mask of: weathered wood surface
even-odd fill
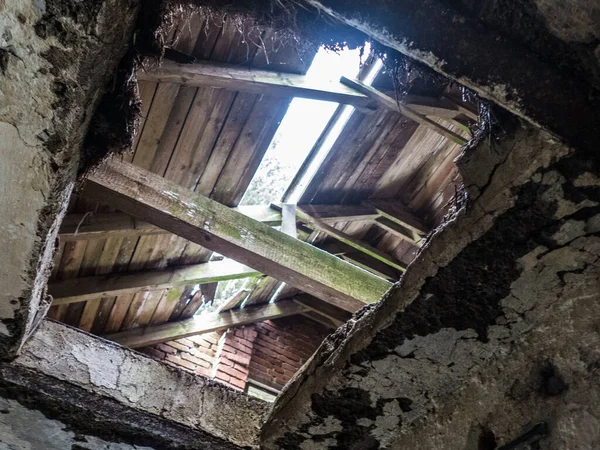
[[[465,145],[468,141],[463,137],[444,127],[433,121],[424,115],[419,113],[409,105],[400,103],[388,96],[378,91],[374,88],[363,83],[357,80],[353,80],[346,77],[342,77],[340,82],[368,96],[382,106],[393,111],[398,111],[403,115],[428,128],[433,130],[454,142],[460,145]]]
[[[255,270],[231,260],[212,261],[195,265],[158,270],[145,271],[137,273],[126,273],[76,278],[49,284],[49,294],[53,296],[53,305],[60,305],[91,300],[99,297],[116,296],[127,294],[134,294],[141,291],[147,291],[171,288],[177,286],[214,283],[216,282],[262,275]]]
[[[124,213],[116,212],[110,213],[70,214],[66,216],[59,231],[61,240],[66,241],[84,240],[122,236],[138,236],[168,234],[169,232],[147,222],[138,219]],[[241,206],[233,209],[239,212],[261,222],[273,226],[281,225],[281,213],[267,206]]]
[[[332,237],[394,268],[401,271],[406,270],[406,266],[387,254],[365,242],[355,238],[340,230],[329,225],[318,219],[314,218],[300,210],[298,210],[297,214],[300,219],[316,229],[323,232]]]
[[[174,322],[106,335],[105,338],[109,339],[131,348],[137,348],[187,337],[241,326],[263,321],[300,314],[310,311],[310,309],[291,300],[286,300],[275,303],[216,313],[195,316],[190,319],[178,322]]]
[[[362,304],[378,301],[391,285],[387,282],[310,245],[292,238],[209,199],[184,189],[169,181],[129,164],[111,160],[88,176],[88,184],[95,198],[110,199],[111,205],[205,247],[211,249],[274,277],[332,304],[351,311]]]
[[[192,64],[181,64],[166,60],[159,66],[154,66],[138,72],[138,76],[140,80],[200,87],[206,86],[256,94],[267,94],[308,98],[362,106],[367,106],[373,103],[370,98],[342,84],[337,80],[314,80],[302,75],[259,70],[212,62],[199,62]]]

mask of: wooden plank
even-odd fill
[[[409,106],[398,102],[390,97],[378,91],[374,88],[363,83],[357,80],[353,80],[346,77],[341,77],[340,82],[368,96],[382,106],[391,110],[399,112],[405,116],[426,127],[438,133],[456,143],[460,145],[464,145],[469,141],[461,136],[445,128],[434,121],[417,112]]]
[[[346,309],[354,310],[358,304],[377,302],[390,286],[389,282],[374,276],[323,251],[262,224],[207,198],[184,189],[169,181],[129,164],[116,161],[108,161],[88,177],[87,183],[94,187],[93,191],[96,198],[110,199],[111,206],[151,222],[178,235],[221,254],[232,257],[239,261],[326,301]]]
[[[422,246],[422,237],[417,233],[410,229],[409,229],[398,223],[385,217],[381,217],[375,220],[375,224],[384,230],[418,246]]]
[[[261,273],[232,260],[225,260],[221,261],[213,261],[196,265],[134,273],[124,273],[69,279],[64,281],[49,284],[48,291],[54,298],[53,305],[59,305],[80,302],[99,297],[117,296],[145,291],[164,289],[169,289],[175,286],[212,283],[227,280],[257,276]]]
[[[426,229],[419,219],[418,219],[397,201],[381,200],[371,200],[367,203],[374,207],[381,216],[402,226],[410,230],[419,235],[426,235]]]
[[[70,214],[66,216],[59,231],[60,238],[63,242],[113,237],[136,236],[169,234],[169,232],[149,223],[119,212],[112,213],[84,214]],[[281,214],[278,210],[265,205],[259,206],[240,206],[234,209],[239,212],[259,221],[272,226],[281,226]]]
[[[310,216],[318,219],[326,223],[362,221],[369,221],[374,220],[380,215],[373,206],[365,204],[359,204],[357,205],[298,205],[298,209],[299,209]]]
[[[390,256],[367,243],[353,237],[325,223],[318,219],[312,217],[298,209],[297,215],[301,220],[312,226],[316,229],[323,232],[332,237],[390,266],[401,271],[406,271],[406,265],[396,261]]]
[[[138,80],[165,82],[197,87],[206,86],[256,94],[266,94],[290,97],[300,97],[366,107],[374,103],[369,97],[346,86],[334,79],[314,79],[301,75],[259,70],[219,63],[203,61],[192,64],[181,64],[166,60],[159,66],[153,66],[142,71],[138,71]]]
[[[131,348],[137,348],[206,333],[224,330],[263,321],[300,314],[309,311],[309,309],[291,300],[276,303],[217,313],[195,316],[190,319],[145,328],[106,335],[105,338],[109,339]]]
[[[203,302],[208,303],[212,303],[214,299],[217,287],[217,283],[213,283],[200,286],[201,292],[201,298],[192,298],[185,307],[181,313],[180,318],[185,319],[191,318],[198,310]]]

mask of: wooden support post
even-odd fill
[[[357,80],[353,80],[343,76],[340,81],[344,84],[368,96],[382,106],[391,110],[396,111],[422,125],[440,134],[454,142],[460,145],[465,145],[468,141],[461,136],[431,120],[424,115],[420,114],[409,106],[398,102],[390,97],[378,91],[374,88],[363,83]]]
[[[286,235],[203,196],[197,194],[157,175],[127,163],[112,160],[101,166],[88,176],[87,186],[88,194],[99,200],[107,201],[114,207],[198,244],[229,257],[348,311],[353,311],[362,304],[378,301],[392,285],[388,282],[310,245]]]
[[[219,331],[263,321],[300,314],[310,311],[310,309],[292,300],[285,300],[276,303],[250,307],[222,312],[195,316],[187,320],[142,328],[106,335],[105,338],[131,348],[138,348],[210,332]]]
[[[222,260],[182,267],[131,273],[118,273],[106,275],[70,279],[49,284],[48,291],[53,298],[52,305],[58,305],[86,301],[97,298],[117,296],[145,291],[171,288],[177,286],[214,283],[219,281],[260,276],[259,272],[232,260]]]

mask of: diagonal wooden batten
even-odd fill
[[[238,261],[347,311],[354,311],[363,304],[378,301],[391,286],[389,282],[367,272],[319,249],[282,233],[203,196],[197,194],[159,176],[129,164],[113,160],[108,162],[89,175],[86,188],[89,195],[107,202],[112,206],[191,241]]]
[[[217,313],[199,315],[186,320],[115,333],[104,336],[105,338],[131,348],[138,348],[160,343],[211,332],[225,330],[229,328],[305,313],[311,309],[292,300],[285,300],[276,303],[250,307]]]
[[[260,276],[259,272],[233,260],[222,260],[187,266],[133,273],[118,273],[106,275],[77,278],[49,283],[48,292],[53,298],[52,305],[57,305],[87,301],[101,297],[118,296],[138,293],[136,292],[171,288],[177,286],[214,283],[219,281]]]
[[[391,110],[396,111],[422,125],[438,133],[456,143],[460,145],[464,145],[469,141],[461,136],[435,122],[424,115],[419,113],[411,106],[398,102],[390,97],[380,92],[374,88],[359,81],[350,79],[346,77],[341,77],[341,83],[356,90],[369,97],[380,105]]]

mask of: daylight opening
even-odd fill
[[[290,184],[307,159],[313,148],[340,107],[339,103],[301,98],[294,98],[291,103],[258,168],[241,201],[241,205],[262,205],[281,201]],[[334,52],[321,47],[314,59],[306,76],[312,79],[338,79],[342,76],[356,78],[360,71],[362,62],[361,55],[370,55],[370,46],[367,42],[364,49],[345,50],[340,52]],[[289,202],[297,200],[324,159],[354,110],[352,106],[345,106],[332,125],[325,139],[312,160],[296,188],[293,195],[284,201]],[[369,85],[382,67],[379,59],[370,69],[366,81]]]

